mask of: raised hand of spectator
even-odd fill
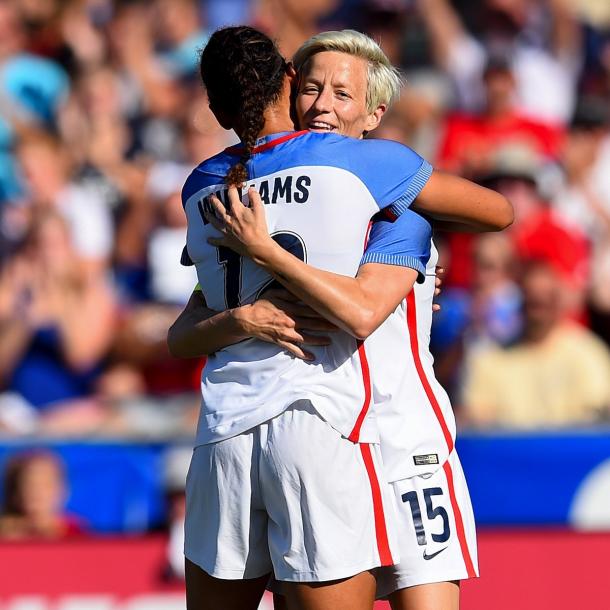
[[[86,4],[76,2],[70,4],[65,10],[61,19],[61,31],[63,39],[73,54],[78,64],[82,67],[88,67],[98,65],[102,62],[107,51],[107,45],[104,37],[99,29],[94,26],[88,14]]]

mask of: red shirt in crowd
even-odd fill
[[[494,151],[508,144],[521,143],[528,146],[545,158],[558,157],[564,134],[564,129],[558,126],[553,126],[521,116],[515,112],[496,119],[484,115],[474,116],[457,113],[449,116],[446,123],[444,136],[441,142],[437,157],[438,168],[456,172],[466,171],[470,176],[472,171],[476,172],[489,170]]]

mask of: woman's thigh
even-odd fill
[[[398,590],[389,596],[389,599],[392,610],[459,610],[459,596],[460,592],[459,581],[444,582],[424,584]]]
[[[254,579],[238,580],[229,580],[212,577],[194,563],[186,559],[185,575],[186,585],[187,610],[217,610],[221,608],[225,610],[257,610],[269,578],[269,574]]]
[[[284,594],[287,610],[372,610],[375,598],[375,589],[376,585],[374,576],[368,571],[340,581],[312,583],[300,583],[286,582],[282,583],[282,589]]]

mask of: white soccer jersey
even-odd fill
[[[421,474],[434,472],[444,463],[453,449],[456,429],[455,419],[448,395],[435,377],[429,345],[432,320],[432,304],[435,287],[435,269],[438,259],[438,252],[431,241],[431,254],[427,263],[425,282],[415,285],[408,296],[379,328],[365,342],[372,382],[373,399],[381,440],[383,458],[389,482]],[[411,218],[401,217],[393,223],[384,222],[374,223],[363,263],[375,261],[393,264],[404,264],[397,255],[378,255],[378,244],[403,240],[407,245],[412,238],[413,224]]]
[[[429,164],[411,150],[394,142],[379,140],[362,141],[335,135],[299,132],[269,139],[257,148],[248,165],[250,179],[247,186],[255,186],[263,199],[269,231],[284,247],[313,266],[353,277],[358,268],[370,217],[382,208],[391,207],[396,214],[404,213],[432,173]],[[225,348],[210,357],[202,374],[203,405],[195,444],[214,442],[236,435],[277,415],[297,400],[308,399],[321,416],[342,434],[354,441],[377,442],[378,434],[370,413],[371,387],[363,344],[344,332],[334,333],[331,346],[312,349],[317,359],[312,363],[293,358],[276,345],[252,339]],[[239,150],[230,149],[196,167],[183,188],[183,202],[188,221],[187,250],[196,267],[199,281],[208,307],[219,310],[253,302],[271,283],[271,278],[252,262],[225,248],[217,248],[207,244],[207,238],[218,234],[203,216],[207,196],[215,191],[226,202],[224,178],[228,170],[239,158]],[[413,262],[421,273],[425,271],[419,257],[415,256]],[[427,249],[428,235],[422,242],[422,251]]]

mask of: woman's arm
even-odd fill
[[[219,312],[208,308],[201,290],[195,290],[183,310],[168,331],[167,342],[170,353],[176,358],[193,358],[209,355],[222,348],[247,338],[247,336],[237,321],[234,310]]]
[[[322,319],[309,308],[295,302],[294,298],[284,290],[268,290],[263,298],[251,304],[220,312],[208,308],[201,290],[195,290],[186,306],[169,330],[167,340],[170,353],[176,358],[191,358],[209,355],[227,346],[249,338],[257,338],[264,341],[274,343],[296,357],[307,360],[313,359],[313,355],[303,348],[301,344],[322,346],[331,343],[327,336],[310,335],[310,331],[331,332],[337,328],[332,324]]]
[[[514,214],[512,205],[504,196],[490,189],[483,187],[463,178],[435,170],[413,203],[412,208],[433,218],[447,223],[446,228],[464,231],[499,231],[511,225],[514,219]]]
[[[209,239],[210,243],[217,246],[226,246],[250,258],[283,284],[289,290],[325,318],[359,339],[367,338],[389,315],[411,289],[419,273],[410,267],[371,262],[361,266],[355,278],[320,270],[308,265],[286,251],[270,237],[267,229],[262,201],[254,189],[249,190],[250,208],[243,206],[236,191],[233,187],[229,192],[231,208],[228,212],[215,196],[210,199],[218,216],[207,213],[206,218],[225,235],[221,238]],[[429,245],[430,237],[429,233],[425,238]]]

